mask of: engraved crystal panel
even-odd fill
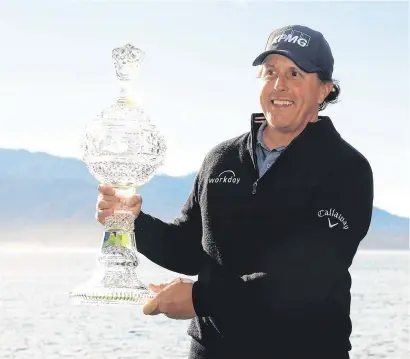
[[[150,180],[164,161],[166,147],[163,137],[138,102],[134,82],[145,55],[143,51],[127,43],[127,45],[112,50],[112,59],[120,85],[120,93],[116,102],[105,109],[87,124],[81,141],[82,159],[90,172],[98,182],[113,186],[120,196],[129,196],[135,193],[138,188]],[[147,286],[138,279],[138,260],[134,229],[134,216],[129,208],[123,205],[105,220],[105,229],[96,270],[89,280],[71,292],[70,296],[74,304],[116,304],[120,303],[141,304],[154,295]]]

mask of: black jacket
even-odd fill
[[[208,153],[197,176],[192,190],[178,218],[169,224],[142,212],[135,222],[138,250],[154,262],[170,270],[199,277],[193,288],[193,304],[198,317],[193,318],[188,333],[206,348],[216,353],[219,349],[223,358],[286,358],[299,353],[305,358],[321,353],[346,352],[351,349],[349,338],[351,333],[350,306],[351,277],[348,270],[360,243],[367,233],[371,219],[373,204],[373,179],[371,167],[365,157],[341,138],[328,117],[321,117],[321,121],[311,124],[290,144],[264,176],[259,179],[254,152],[259,114],[253,114],[251,132],[221,143]]]

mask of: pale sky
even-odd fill
[[[1,103],[0,148],[22,148],[70,157],[79,157],[79,137],[87,121],[116,100],[118,90],[114,69],[111,63],[111,49],[129,43],[146,51],[146,59],[141,69],[139,87],[144,107],[166,138],[168,149],[166,164],[161,171],[171,175],[180,175],[197,170],[206,152],[215,144],[249,130],[251,113],[260,111],[258,97],[259,85],[252,61],[263,49],[271,31],[284,25],[293,24],[307,25],[323,32],[331,45],[335,59],[334,77],[341,82],[342,93],[340,103],[330,106],[322,114],[330,116],[341,135],[368,158],[373,168],[375,179],[375,205],[396,214],[409,216],[409,148],[408,144],[409,104],[409,45],[408,6],[406,2],[352,2],[196,1],[173,2],[169,1],[16,1],[0,0],[0,99]]]

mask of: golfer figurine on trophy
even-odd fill
[[[137,188],[148,182],[163,163],[166,150],[164,139],[139,104],[134,89],[134,82],[144,56],[144,52],[128,44],[112,51],[112,57],[121,88],[121,92],[116,103],[102,111],[99,116],[89,122],[82,138],[83,159],[89,171],[99,183],[113,186],[119,195],[128,196],[136,192]],[[105,220],[105,230],[98,259],[98,266],[93,276],[86,282],[70,293],[73,304],[143,304],[154,295],[146,285],[138,277],[138,262],[134,228],[134,216],[129,208],[121,207]]]

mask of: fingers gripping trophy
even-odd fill
[[[112,57],[121,91],[116,103],[107,108],[87,124],[82,140],[83,160],[91,174],[101,183],[114,187],[117,195],[127,197],[135,193],[139,187],[148,182],[163,163],[166,150],[164,139],[139,104],[134,89],[134,82],[145,55],[143,51],[128,44],[123,47],[113,49]],[[73,304],[143,304],[154,295],[147,286],[138,277],[138,262],[134,228],[135,217],[130,209],[123,205],[104,221],[105,230],[98,258],[98,267],[91,278],[70,293]]]

